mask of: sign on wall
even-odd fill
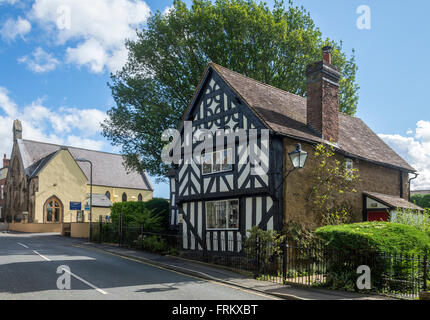
[[[82,208],[81,202],[70,202],[70,209],[68,210],[75,210],[79,211],[83,209]]]

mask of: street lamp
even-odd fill
[[[301,145],[302,144],[297,144],[295,150],[289,153],[289,155],[293,168],[289,170],[285,173],[283,174],[283,178],[281,183],[275,190],[275,194],[285,181],[288,176],[294,171],[297,169],[305,168],[304,167],[308,156],[307,152],[302,150]]]
[[[89,234],[89,238],[91,242],[91,232],[92,214],[92,200],[93,196],[92,189],[92,183],[93,169],[93,165],[91,161],[86,159],[80,158],[76,158],[75,160],[79,162],[86,162],[90,164],[90,217]]]
[[[297,144],[296,146],[296,150],[292,151],[294,152],[289,153],[289,156],[294,168],[293,170],[300,168],[303,168],[305,164],[307,159],[308,153],[302,150],[301,148],[301,144]]]

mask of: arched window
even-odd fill
[[[139,194],[138,197],[138,202],[142,202],[143,200],[142,194]]]
[[[122,202],[127,202],[127,194],[124,192],[122,196]]]
[[[45,211],[44,209],[45,218],[46,219],[44,219],[46,223],[58,223],[62,222],[62,219],[63,207],[61,203],[58,198],[54,197],[48,199],[45,205]]]
[[[110,200],[111,200],[111,196],[109,191],[108,190],[105,194],[106,197]]]

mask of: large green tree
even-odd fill
[[[185,109],[189,103],[207,63],[211,61],[260,81],[302,96],[306,94],[305,68],[308,64],[321,59],[321,48],[326,45],[334,47],[333,64],[337,66],[343,75],[340,81],[340,111],[351,115],[355,113],[358,99],[354,53],[349,58],[342,50],[342,43],[322,38],[321,32],[315,25],[308,12],[302,7],[297,7],[290,1],[286,4],[280,1],[270,8],[265,3],[257,3],[253,0],[194,0],[190,9],[181,1],[175,1],[171,10],[167,14],[158,12],[150,17],[144,29],[137,32],[138,38],[134,41],[126,41],[129,54],[127,63],[122,70],[111,76],[110,86],[116,105],[108,113],[108,119],[103,125],[103,133],[113,144],[122,148],[128,167],[141,171],[146,170],[151,174],[161,178],[168,168],[161,160],[161,151],[166,142],[160,141],[161,134],[165,129],[177,127]]]

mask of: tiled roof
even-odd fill
[[[363,194],[368,196],[372,198],[377,201],[379,201],[385,205],[391,208],[395,208],[408,209],[423,211],[424,209],[402,198],[394,196],[388,195],[372,192],[363,192]]]
[[[127,172],[123,163],[124,161],[121,155],[90,150],[72,147],[66,147],[70,152],[74,159],[83,158],[92,161],[93,165],[93,183],[94,185],[147,190],[153,190],[152,184],[146,174],[140,174],[136,171]],[[23,140],[19,139],[17,142],[27,176],[35,176],[63,146],[58,145],[28,140]],[[90,175],[90,164],[83,162],[76,162],[89,180]]]
[[[106,195],[102,194],[93,194],[92,197],[92,206],[95,207],[110,207],[113,205],[111,201],[111,200],[108,199]],[[90,203],[90,195],[88,195],[87,202],[86,202],[88,206]]]
[[[208,67],[212,67],[251,108],[254,112],[269,128],[278,133],[286,136],[317,143],[324,141],[312,131],[306,124],[306,98],[282,90],[247,77],[218,65],[214,63],[210,63]],[[350,156],[359,158],[376,163],[391,166],[412,172],[416,171],[369,128],[361,119],[343,114],[339,112],[339,138],[337,142],[338,151],[346,154]]]

